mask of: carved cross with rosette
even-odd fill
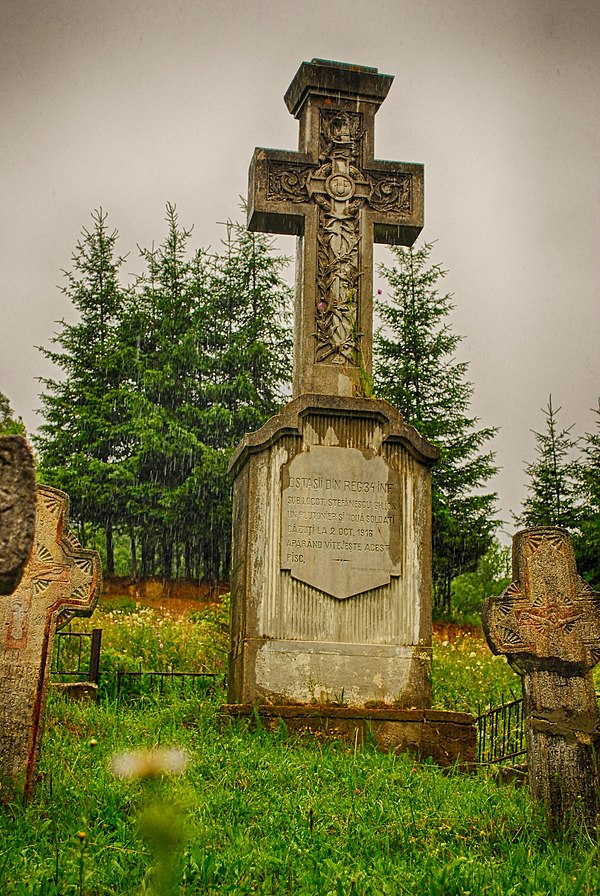
[[[297,267],[295,342],[293,394],[312,393],[349,396],[361,393],[365,379],[371,376],[372,336],[373,242],[411,246],[423,227],[423,165],[374,160],[374,117],[390,88],[393,76],[379,74],[376,69],[316,60],[301,65],[284,98],[288,109],[300,122],[299,152],[256,149],[250,167],[248,223],[249,230],[298,235],[299,239]]]
[[[0,696],[0,800],[4,795],[2,786],[8,784],[28,797],[33,793],[48,684],[49,671],[55,632],[74,616],[90,616],[96,604],[101,586],[101,567],[98,553],[81,547],[68,528],[68,498],[65,493],[47,486],[39,486],[37,490],[37,505],[34,546],[19,585],[13,594],[0,600],[0,678],[2,685]]]
[[[597,827],[599,814],[598,789],[599,783],[597,749],[600,743],[600,723],[594,684],[591,671],[600,659],[600,598],[577,573],[573,546],[568,531],[553,526],[518,531],[513,540],[513,583],[498,597],[486,599],[482,609],[483,627],[492,652],[506,655],[510,665],[522,676],[529,784],[532,799],[546,803],[551,827],[558,827],[567,816],[581,819],[591,831]]]

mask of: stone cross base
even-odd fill
[[[597,754],[600,747],[600,730],[595,689],[591,676],[566,676],[550,671],[539,671],[523,676],[524,709],[530,791],[533,801],[545,803],[552,827],[566,819],[582,820],[590,831],[596,828],[599,810],[598,787],[599,780]]]
[[[242,441],[230,464],[234,479],[232,590],[232,636],[229,670],[229,699],[231,703],[272,704],[340,701],[357,707],[370,703],[423,707],[430,706],[431,632],[431,521],[430,468],[438,453],[387,402],[306,394],[288,404],[282,413]]]

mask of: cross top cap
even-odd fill
[[[377,68],[314,58],[311,62],[302,62],[283,99],[290,113],[298,118],[309,95],[326,96],[331,93],[337,99],[353,99],[373,103],[378,107],[385,99],[393,82],[394,76],[379,73]]]

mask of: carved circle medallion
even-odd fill
[[[355,185],[352,179],[344,174],[338,173],[334,173],[328,177],[325,184],[327,192],[332,198],[340,200],[346,200],[351,198],[355,192]]]

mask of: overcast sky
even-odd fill
[[[351,0],[335,3],[281,0],[181,0],[0,0],[0,387],[31,430],[39,424],[37,378],[53,371],[34,346],[48,345],[58,320],[73,313],[58,287],[82,227],[91,225],[90,211],[101,206],[120,235],[119,252],[130,252],[127,271],[141,270],[136,246],[163,240],[165,202],[176,203],[182,225],[194,225],[194,246],[219,243],[218,221],[239,217],[239,196],[246,192],[248,166],[254,147],[297,148],[297,124],[283,104],[283,94],[301,62],[316,57],[369,65],[396,79],[376,119],[376,156],[425,163],[426,241],[436,240],[435,258],[449,271],[444,284],[455,295],[454,330],[464,337],[460,357],[469,360],[475,394],[472,408],[483,425],[501,428],[494,445],[502,471],[493,482],[508,530],[525,494],[524,464],[535,456],[532,429],[543,429],[548,394],[563,410],[558,421],[580,433],[593,428],[600,387],[600,153],[600,0]],[[291,255],[294,240],[281,238],[279,245]]]

